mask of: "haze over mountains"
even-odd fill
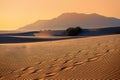
[[[74,80],[81,80],[79,79],[88,80],[119,80],[120,78],[120,29],[119,22],[120,24],[120,19],[106,17],[96,14],[85,14],[69,13],[65,13],[67,14],[63,14],[56,18],[49,20],[40,20],[34,23],[24,27],[18,30],[12,31],[0,31],[0,80]],[[79,31],[79,33],[73,36],[69,35],[69,30],[53,30],[56,29],[65,29],[69,27],[75,27],[77,26],[81,26],[84,28],[90,28],[88,29],[83,29]],[[74,32],[78,31],[78,27],[77,29],[72,28],[70,31],[72,31],[72,35]],[[40,31],[32,31],[34,30],[38,30]],[[46,30],[41,30],[42,29],[48,29]],[[102,28],[105,27],[107,28]],[[30,31],[25,31],[28,30]]]
[[[50,20],[39,20],[34,23],[30,24],[18,29],[19,30],[27,30],[31,31],[42,30],[61,30],[65,29],[69,27],[73,27],[80,26],[83,28],[88,28],[86,29],[93,28],[100,28],[109,27],[113,27],[120,26],[120,19],[119,19],[112,17],[106,17],[95,13],[91,14],[75,13],[64,13],[59,16]]]

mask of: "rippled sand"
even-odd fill
[[[72,80],[70,79],[76,80],[80,79],[84,80],[89,79],[100,79],[104,80],[109,79],[120,79],[120,36],[119,34],[117,35],[110,35],[94,37],[82,38],[72,39],[53,41],[40,42],[22,43],[21,43],[0,44],[0,80]]]

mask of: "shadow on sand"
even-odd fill
[[[27,38],[19,37],[9,36],[3,37],[4,36],[0,37],[0,44],[13,43],[24,43],[33,42],[37,42],[50,41],[61,40],[70,39],[77,38],[79,37],[74,37],[60,38]]]
[[[96,36],[110,35],[115,34],[120,34],[120,27],[112,27],[110,28],[95,29],[83,29],[82,35],[81,33],[79,36],[63,36],[65,35],[59,36],[55,36],[52,38],[53,37],[49,38],[51,37],[47,38],[39,38],[38,36],[38,38],[33,35],[40,32],[36,31],[34,32],[30,32],[16,33],[9,33],[5,34],[4,32],[4,34],[0,34],[0,44],[4,44],[8,43],[6,44],[11,43],[21,43],[36,42],[51,41],[60,40],[71,39],[78,38],[82,38]],[[52,32],[54,32],[53,30]]]

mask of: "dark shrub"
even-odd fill
[[[72,28],[73,27],[69,28],[65,31],[65,35],[68,36],[75,36],[82,32],[82,29],[80,27]]]

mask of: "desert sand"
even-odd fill
[[[82,80],[99,79],[104,80],[109,79],[107,80],[114,79],[112,80],[119,79],[120,79],[120,34],[116,34],[114,35],[96,36],[90,37],[80,38],[51,41],[34,42],[22,43],[8,43],[0,44],[0,80]]]

